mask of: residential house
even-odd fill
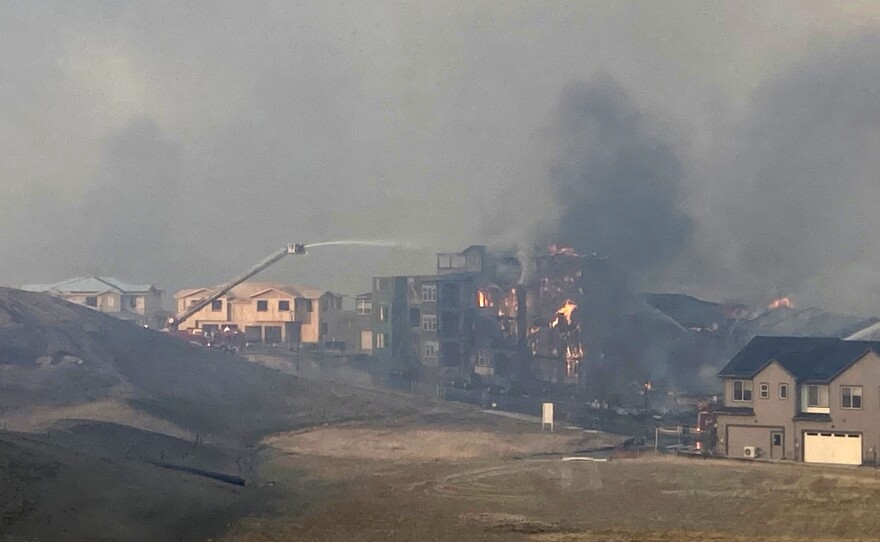
[[[342,310],[342,297],[329,291],[268,282],[245,282],[233,288],[191,316],[181,324],[181,329],[200,329],[206,331],[233,329],[245,331],[247,342],[269,344],[320,344],[324,341],[340,342],[340,321]],[[209,297],[217,288],[204,288],[182,289],[175,295],[178,314],[192,305]]]
[[[43,292],[76,303],[87,306],[118,318],[144,326],[159,328],[164,327],[165,314],[161,307],[161,290],[150,284],[131,283],[112,277],[91,276],[68,279],[52,284],[25,284],[20,288],[28,291]]]
[[[724,384],[723,406],[717,411],[717,449],[730,457],[760,457],[822,463],[855,464],[876,460],[880,442],[880,341],[847,341],[836,338],[762,337],[755,338],[718,373]]]

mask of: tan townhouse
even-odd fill
[[[832,338],[756,337],[718,373],[725,383],[723,405],[716,413],[718,451],[730,457],[759,457],[819,463],[853,464],[876,461],[880,447],[880,341],[849,341]]]
[[[160,328],[164,327],[165,314],[161,307],[161,291],[150,284],[138,284],[126,282],[113,277],[92,276],[72,278],[52,284],[25,284],[20,288],[28,291],[43,292],[76,303],[87,306],[115,317],[148,327]]]
[[[340,331],[340,315],[342,311],[342,297],[329,291],[267,282],[245,282],[235,287],[206,306],[183,322],[179,329],[200,329],[206,331],[229,329],[244,331],[247,342],[269,344],[316,344],[339,341]],[[211,296],[220,287],[208,288],[181,289],[175,296],[179,314],[194,304]]]

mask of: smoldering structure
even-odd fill
[[[688,390],[705,390],[707,368],[720,364],[750,331],[744,324],[753,315],[740,305],[710,303],[678,294],[640,294],[631,289],[627,274],[609,258],[593,254],[580,254],[572,248],[552,245],[543,250],[535,250],[531,262],[521,263],[514,256],[488,254],[483,274],[475,275],[472,318],[467,333],[472,346],[465,368],[490,381],[503,385],[515,380],[571,385],[594,392],[599,397],[624,393],[648,379],[663,383],[667,389]],[[533,270],[514,279],[515,273],[500,274],[499,268],[524,269],[528,266]]]

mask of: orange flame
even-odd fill
[[[482,290],[477,290],[477,304],[479,308],[484,308],[492,306],[491,298],[486,292]]]
[[[780,308],[794,308],[794,305],[792,301],[789,297],[780,297],[782,298],[775,299],[767,306],[768,310],[774,310]]]
[[[559,316],[561,315],[565,320],[567,324],[571,325],[571,319],[573,311],[579,306],[570,299],[566,299],[565,303],[557,310],[557,317],[550,326],[555,327],[559,322]]]

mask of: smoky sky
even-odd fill
[[[555,230],[546,240],[573,247],[581,252],[599,254],[611,258],[620,266],[638,271],[675,260],[690,241],[693,223],[682,209],[682,167],[672,147],[660,139],[645,132],[641,116],[622,87],[606,74],[600,74],[590,81],[569,84],[563,91],[553,125],[547,131],[549,153],[552,157],[548,174],[551,187],[558,199],[561,210]]]
[[[331,247],[273,267],[263,278],[323,286],[354,294],[369,289],[369,275],[430,273],[434,253],[483,243],[527,250],[550,239],[613,255],[639,271],[640,287],[760,301],[776,292],[845,310],[873,312],[878,275],[872,234],[875,224],[877,42],[880,8],[871,3],[674,3],[380,2],[270,2],[33,2],[0,4],[0,283],[12,285],[97,273],[156,283],[170,293],[180,287],[221,282],[288,243],[358,238],[400,241],[409,249]]]
[[[877,313],[880,309],[880,267],[875,232],[878,228],[880,136],[880,33],[873,32],[851,39],[833,49],[788,66],[754,93],[747,115],[730,129],[729,147],[714,169],[718,181],[710,195],[712,217],[705,217],[707,237],[703,246],[704,256],[717,264],[716,277],[730,276],[741,291],[764,296],[793,295],[807,303],[833,306],[838,310]]]

